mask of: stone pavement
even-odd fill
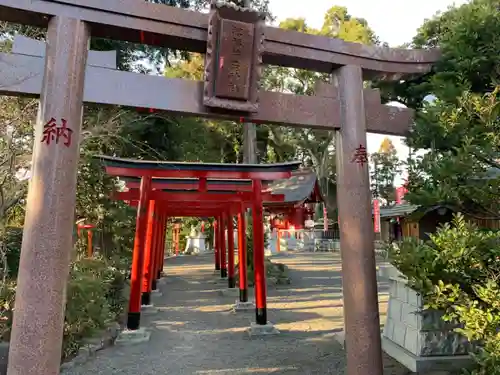
[[[343,329],[340,261],[339,256],[331,253],[286,253],[273,257],[275,261],[285,263],[290,267],[291,285],[268,288],[268,318],[281,331],[280,335],[261,338],[250,338],[245,332],[254,318],[254,312],[236,313],[231,311],[235,298],[220,295],[218,286],[210,282],[218,278],[213,271],[212,256],[190,256],[167,259],[165,267],[167,281],[160,287],[163,295],[154,297],[154,303],[160,310],[156,315],[143,316],[142,325],[152,329],[151,340],[147,343],[126,347],[117,346],[101,351],[86,364],[66,370],[64,375],[107,375],[208,374],[292,374],[296,375],[317,374],[344,374],[345,362],[343,349],[334,338],[335,333]],[[406,375],[407,371],[386,357],[386,375]],[[381,312],[385,313],[387,297],[386,284],[380,283]]]

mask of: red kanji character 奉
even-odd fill
[[[353,158],[351,162],[355,162],[360,165],[363,166],[368,163],[368,157],[366,149],[367,148],[362,145],[361,145],[357,148]]]
[[[67,127],[67,122],[65,119],[61,119],[62,125],[61,127],[57,128],[57,132],[56,143],[58,143],[59,139],[61,138],[65,139],[63,144],[67,147],[71,145],[72,140],[72,136],[73,130]]]
[[[57,137],[58,139],[57,132],[58,134],[56,119],[52,118],[44,125],[43,136],[41,142],[50,145],[51,142],[55,140],[57,144]]]

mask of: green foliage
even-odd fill
[[[125,268],[119,268],[113,262],[100,259],[82,259],[72,263],[67,290],[67,301],[65,313],[63,344],[63,360],[76,354],[86,338],[90,337],[102,330],[111,322],[119,320],[126,305],[127,296],[125,295],[126,285]],[[0,339],[9,340],[12,322],[15,294],[15,280],[6,277],[0,285]]]
[[[378,83],[384,90],[385,99],[400,101],[413,108],[421,108],[427,95],[431,94],[447,102],[454,103],[464,90],[481,94],[492,91],[500,76],[500,56],[498,52],[500,48],[500,40],[497,33],[500,28],[500,16],[498,0],[473,0],[458,7],[452,6],[445,12],[425,21],[414,38],[411,47],[418,48],[439,48],[442,54],[440,60],[434,67],[432,72],[422,76],[393,83]]]
[[[71,269],[67,292],[67,302],[65,316],[63,351],[63,359],[76,353],[82,344],[82,340],[105,328],[107,324],[118,319],[125,306],[124,288],[126,279],[123,272],[113,266],[108,262],[96,259],[83,259],[74,263]]]
[[[486,93],[493,89],[492,82],[497,82],[500,77],[500,57],[497,53],[500,49],[500,40],[497,33],[500,28],[500,14],[498,10],[499,4],[498,0],[474,0],[459,7],[452,7],[448,11],[429,20],[421,27],[413,41],[413,45],[418,48],[440,47],[442,57],[436,66],[435,74],[428,80],[434,89],[439,88],[438,98],[451,102],[465,90],[469,90],[475,93]]]
[[[13,312],[15,300],[16,286],[15,282],[6,278],[0,283],[0,341],[8,341],[10,338],[10,334],[12,326]]]
[[[483,231],[466,221],[462,215],[456,214],[451,224],[445,224],[426,242],[410,238],[404,239],[399,246],[389,247],[389,260],[408,280],[408,285],[422,295],[427,308],[445,311],[444,320],[461,323],[456,331],[467,337],[471,343],[476,343],[474,358],[478,366],[472,373],[476,375],[500,374],[500,287],[499,283],[500,271],[500,233]]]
[[[397,151],[390,139],[386,137],[381,144],[379,151],[370,155],[371,163],[371,183],[372,195],[376,197],[382,197],[388,201],[392,201],[396,198],[394,193],[395,189],[394,183],[396,175],[400,172],[400,162],[397,153]]]
[[[410,163],[409,193],[407,197],[412,203],[427,206],[442,204],[453,206],[469,215],[481,218],[500,219],[500,164],[497,160],[500,154],[500,103],[497,89],[491,93],[480,95],[466,92],[459,99],[458,104],[442,102],[424,107],[426,111],[421,113],[412,133],[409,143],[415,147],[425,147],[430,144],[431,149],[424,155]]]
[[[2,234],[1,242],[3,247],[3,254],[5,258],[6,273],[13,279],[17,277],[19,266],[19,260],[21,249],[23,232],[22,228],[12,227],[7,227]]]
[[[416,120],[408,141],[409,146],[415,149],[427,149],[427,154],[409,162],[409,194],[405,197],[412,203],[427,206],[444,204],[477,219],[500,219],[500,126],[499,117],[500,39],[497,34],[500,29],[499,0],[473,0],[459,7],[451,7],[448,11],[425,22],[414,39],[413,46],[428,48],[439,47],[442,53],[441,59],[429,74],[413,79],[404,80],[391,84],[378,84],[383,88],[386,99],[399,101],[418,109]],[[455,217],[452,224],[443,227],[426,242],[409,239],[388,251],[393,263],[408,279],[409,285],[423,295],[428,308],[446,311],[445,319],[460,323],[459,332],[478,346],[473,355],[478,367],[471,373],[478,375],[500,374],[500,321],[499,316],[500,232],[481,230],[467,223],[461,215]],[[431,103],[425,103],[424,99],[429,93],[435,97]]]
[[[413,203],[426,206],[446,204],[477,218],[500,218],[499,200],[500,148],[499,96],[497,87],[500,81],[500,40],[497,35],[500,28],[499,0],[473,0],[459,7],[452,7],[423,24],[413,42],[413,47],[439,48],[442,56],[431,72],[425,75],[392,83],[380,83],[386,99],[399,101],[418,110],[415,124],[408,139],[408,145],[414,149],[424,149],[429,151],[425,156],[410,162],[410,179],[408,200]],[[436,99],[430,104],[423,100],[427,95],[433,95]],[[498,176],[485,178],[486,174]]]
[[[324,17],[324,22],[319,34],[338,38],[350,42],[366,44],[375,44],[379,42],[373,30],[368,25],[367,21],[361,18],[357,18],[350,15],[346,7],[336,6],[332,6],[326,13]]]
[[[300,160],[304,166],[313,169],[317,175],[320,187],[329,207],[336,207],[336,191],[335,187],[336,177],[336,168],[334,132],[330,131],[272,126],[274,127],[269,127],[268,160],[272,162],[280,162],[292,160]],[[379,42],[365,20],[351,16],[346,7],[333,6],[326,12],[321,29],[317,30],[309,26],[304,18],[292,18],[286,19],[279,24],[280,28],[313,34],[339,38],[347,41],[371,45]],[[330,82],[330,75],[303,70],[272,66],[264,70],[262,85],[266,90],[290,93],[301,95],[313,95],[317,81]],[[333,209],[328,213],[333,215]]]

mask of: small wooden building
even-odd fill
[[[398,240],[403,237],[416,237],[424,240],[429,238],[429,234],[435,233],[438,227],[444,223],[452,221],[455,210],[451,207],[443,205],[438,205],[430,207],[425,207],[402,203],[404,204],[395,205],[388,207],[383,207],[380,209],[381,223],[381,240],[386,241]],[[500,230],[500,220],[479,220],[466,216],[467,220],[473,222],[481,228],[487,229]]]

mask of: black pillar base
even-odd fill
[[[239,292],[239,301],[242,302],[248,302],[248,290],[246,289],[240,289]]]
[[[220,265],[221,264],[216,264],[215,267],[216,272],[217,271],[221,270]]]
[[[233,277],[228,277],[228,288],[235,288],[236,286],[236,279]]]
[[[221,278],[226,278],[227,276],[227,269],[223,269],[219,270],[221,271]]]
[[[139,329],[140,325],[140,316],[141,316],[140,312],[130,312],[128,313],[127,322],[127,329],[130,330],[135,330]]]
[[[150,305],[151,303],[151,293],[149,292],[143,292],[141,296],[141,305]]]
[[[152,290],[157,290],[157,281],[158,280],[154,279],[152,281]]]
[[[267,308],[256,308],[256,323],[259,325],[266,325],[267,323]]]

